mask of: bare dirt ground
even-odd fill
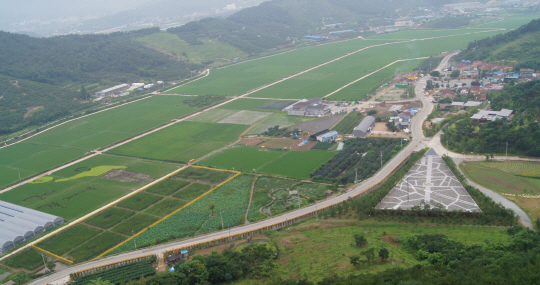
[[[267,148],[281,149],[286,148],[288,149],[290,147],[297,141],[299,141],[300,140],[295,140],[284,138],[272,138],[265,142],[260,145],[264,145]]]
[[[251,146],[256,146],[260,143],[265,141],[269,139],[265,137],[257,137],[255,138],[246,138],[241,140],[241,141],[237,143],[240,144]]]
[[[104,179],[113,180],[123,182],[130,182],[143,183],[147,181],[151,181],[153,180],[151,176],[146,174],[130,171],[129,171],[122,169],[113,169],[102,175],[100,177]]]

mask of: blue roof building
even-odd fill
[[[338,132],[336,131],[331,131],[316,137],[317,140],[321,142],[330,142],[336,140],[338,136]]]

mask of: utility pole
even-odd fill
[[[134,244],[136,250],[137,248],[136,241],[134,236],[134,232],[132,229],[132,233]]]
[[[230,222],[228,222],[229,238],[231,234],[230,233]]]
[[[382,164],[383,160],[383,153],[381,150],[380,154],[381,152],[381,169],[383,164],[383,162]]]
[[[45,268],[46,271],[47,269],[46,264],[43,253],[41,253],[41,254]]]
[[[357,166],[356,168],[355,166],[355,184],[358,183],[358,177],[357,179],[358,175],[357,173],[358,169]]]
[[[410,202],[410,198],[409,185],[408,177],[406,178],[407,188],[408,198],[408,202]]]
[[[220,214],[222,226],[222,229],[224,229],[224,227],[222,215],[222,211],[220,208]]]
[[[447,156],[449,156],[449,141],[447,137]]]
[[[318,221],[318,215],[317,202],[315,202],[316,210],[316,221]]]
[[[508,142],[506,142],[506,156],[505,160],[507,160],[508,152]]]

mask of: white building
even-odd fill
[[[125,90],[126,90],[130,87],[129,86],[128,84],[120,84],[100,91],[95,93],[96,96],[107,96],[115,94],[118,94]]]

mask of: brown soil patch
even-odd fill
[[[229,249],[233,243],[234,242],[230,242],[228,243],[212,247],[201,249],[196,250],[194,253],[190,253],[191,256],[196,255],[202,255],[206,256],[211,255],[213,251],[215,251],[221,254],[224,250]],[[269,239],[264,235],[258,235],[252,237],[252,240],[263,239]],[[234,241],[235,246],[236,245],[247,242],[247,239],[241,239],[243,240],[238,240]]]
[[[263,145],[267,148],[280,149],[286,148],[289,149],[296,141],[291,139],[281,138],[273,138],[261,144],[262,147]]]
[[[268,138],[262,137],[258,137],[254,138],[246,138],[242,139],[239,143],[240,144],[251,146],[256,146],[260,143],[265,141],[269,139]]]
[[[372,131],[388,131],[390,130],[386,127],[386,123],[378,122],[380,123],[375,123],[375,125]]]
[[[303,151],[311,149],[312,147],[318,143],[318,141],[311,141],[307,143],[302,146],[297,146],[304,140],[295,140],[293,145],[289,148],[292,150]]]
[[[151,181],[153,180],[151,176],[146,174],[129,171],[122,169],[113,169],[102,175],[100,177],[104,179],[113,180],[123,182],[130,182],[143,183],[147,181]]]
[[[24,114],[23,118],[25,119],[30,116],[31,116],[31,114],[35,111],[42,110],[45,108],[42,106],[35,106],[37,107],[32,107],[28,109],[28,111]]]
[[[397,242],[394,242],[390,239],[394,239],[400,237],[397,235],[386,235],[381,237],[381,240],[387,243],[391,244],[395,246],[401,246],[401,243]]]

